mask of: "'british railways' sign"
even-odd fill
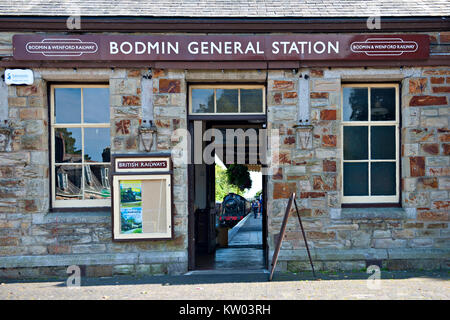
[[[130,157],[115,157],[113,163],[114,161],[114,169],[116,173],[127,172],[166,172],[171,170],[170,161],[170,157],[163,157],[141,156],[134,156],[130,155]]]
[[[207,61],[256,60],[265,61],[288,60],[343,60],[406,59],[426,59],[429,55],[429,37],[425,35],[359,35],[324,34],[320,35],[264,35],[258,36],[222,35],[170,35],[148,36],[112,35],[48,36],[34,35],[17,35],[13,36],[14,58],[18,60],[136,60],[149,61]]]

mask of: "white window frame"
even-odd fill
[[[342,190],[341,195],[341,201],[344,204],[359,203],[365,204],[382,203],[399,203],[400,196],[399,185],[399,168],[400,164],[399,151],[400,110],[399,97],[399,85],[390,83],[359,83],[357,84],[343,84],[341,88],[341,124],[340,128],[341,144],[341,171],[340,169]],[[344,126],[360,126],[364,125],[368,127],[368,160],[344,160]],[[344,196],[344,163],[351,163],[354,162],[368,162],[368,196]],[[344,107],[343,92],[345,87],[356,88],[368,88],[368,121],[344,121]],[[395,126],[395,146],[395,159],[382,160],[376,159],[377,160],[371,159],[371,132],[370,128],[374,126]],[[395,187],[395,195],[370,195],[371,191],[371,163],[376,162],[396,162]],[[395,121],[371,121],[371,88],[395,88]]]
[[[189,88],[189,114],[192,115],[264,115],[266,112],[266,94],[264,85],[222,85],[191,85]],[[192,89],[214,89],[214,113],[198,113],[192,112]],[[216,112],[217,108],[216,89],[238,89],[238,112],[228,112],[220,113]],[[241,96],[240,89],[262,89],[262,112],[255,112],[251,113],[249,112],[241,113]]]
[[[111,128],[110,123],[84,123],[83,110],[84,112],[83,88],[109,88],[108,84],[55,84],[50,87],[51,102],[50,119],[51,155],[51,179],[52,201],[52,208],[73,208],[96,207],[111,207],[111,198],[105,199],[94,199],[60,200],[56,200],[56,181],[57,177],[56,172],[56,166],[76,166],[81,168],[81,190],[83,190],[85,181],[85,173],[83,169],[86,165],[84,157],[84,152],[85,148],[84,143],[84,128]],[[82,149],[81,163],[56,163],[55,158],[55,129],[58,128],[81,128],[81,151]],[[55,88],[81,88],[81,123],[55,123]],[[96,162],[95,165],[111,165],[111,162]],[[81,191],[83,198],[85,192]]]

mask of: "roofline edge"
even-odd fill
[[[312,33],[327,32],[343,33],[348,32],[378,33],[383,32],[413,32],[450,31],[450,16],[402,17],[381,17],[381,29],[368,30],[367,25],[367,18],[313,18],[215,18],[179,18],[124,16],[103,16],[99,17],[81,16],[81,29],[68,29],[66,22],[69,16],[0,16],[0,32],[66,32],[75,34],[89,32],[172,32],[205,33],[205,29],[210,33],[266,33],[289,32],[308,32]]]

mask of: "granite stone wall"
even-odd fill
[[[111,154],[128,153],[133,154],[145,152],[138,135],[138,128],[142,119],[141,83],[142,75],[149,70],[128,69],[81,69],[76,71],[63,69],[34,69],[35,83],[30,86],[10,86],[6,88],[7,92],[8,125],[12,130],[9,152],[0,152],[0,276],[15,277],[29,276],[33,277],[57,275],[64,276],[68,265],[77,265],[81,267],[83,274],[97,276],[128,273],[141,274],[175,274],[187,271],[187,167],[182,165],[175,165],[173,169],[173,191],[174,239],[161,241],[112,242],[110,210],[77,212],[51,210],[49,187],[49,109],[47,93],[49,82],[79,81],[83,82],[100,81],[110,84],[111,138]],[[171,139],[173,130],[186,127],[186,87],[183,78],[185,73],[174,70],[153,70],[154,122],[158,129],[156,142],[151,152],[170,152],[173,143]]]
[[[350,68],[302,69],[296,74],[289,70],[269,72],[268,89],[268,122],[271,127],[279,130],[280,135],[278,161],[279,165],[273,165],[269,183],[269,201],[268,208],[270,253],[275,247],[289,195],[296,191],[300,211],[316,269],[329,270],[339,269],[358,270],[372,264],[391,269],[445,269],[449,267],[450,257],[449,217],[450,207],[449,187],[450,165],[449,149],[450,71],[449,67],[426,67],[422,68]],[[342,208],[341,143],[340,129],[341,109],[341,83],[362,82],[395,82],[401,84],[401,208]],[[298,222],[292,209],[280,255],[278,269],[292,271],[310,269],[304,242]],[[310,121],[311,127],[294,128],[298,112],[295,104],[303,104],[297,99],[298,79],[309,74]]]

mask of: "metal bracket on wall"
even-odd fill
[[[298,125],[310,125],[310,93],[309,76],[308,72],[300,73],[298,84]]]

